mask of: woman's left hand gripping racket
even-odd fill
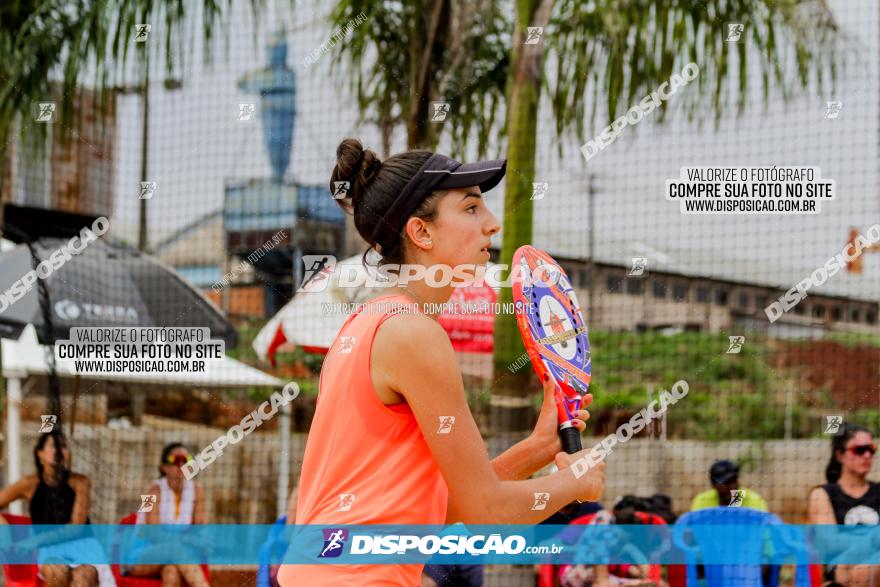
[[[515,251],[513,258],[513,297],[517,322],[527,351],[535,369],[542,380],[547,376],[553,377],[557,384],[556,400],[560,439],[564,452],[574,454],[582,449],[579,430],[574,425],[575,415],[581,406],[582,397],[587,393],[591,379],[591,363],[588,333],[573,287],[564,271],[548,253],[525,244]]]

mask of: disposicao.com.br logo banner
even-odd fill
[[[38,550],[49,545],[62,549],[69,564],[129,564],[134,556],[140,564],[198,564],[221,565],[291,564],[597,564],[688,564],[697,555],[703,564],[759,565],[764,564],[880,564],[880,525],[856,525],[804,526],[780,524],[777,518],[768,517],[765,523],[746,524],[723,523],[726,511],[746,508],[717,508],[717,519],[713,524],[636,525],[449,525],[289,525],[281,527],[270,525],[63,525],[18,526],[0,525],[0,558],[7,564],[32,564]]]
[[[565,549],[564,545],[551,544],[529,545],[526,536],[519,534],[508,534],[504,536],[499,532],[491,532],[487,534],[461,534],[452,530],[444,531],[439,534],[425,533],[384,534],[371,531],[352,533],[345,527],[323,529],[324,541],[317,558],[339,558],[346,553],[350,555],[401,556],[411,556],[417,559],[438,555],[463,556],[471,562],[475,556],[494,555],[508,556],[523,555],[557,555]],[[467,531],[462,525],[458,532]]]
[[[880,549],[865,547],[880,544],[880,527],[808,526],[777,524],[725,524],[720,520],[714,524],[681,526],[649,525],[628,526],[622,525],[471,525],[435,526],[413,525],[389,526],[299,526],[291,533],[290,546],[280,561],[287,564],[605,564],[687,564],[697,551],[704,564],[880,564]]]

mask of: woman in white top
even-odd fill
[[[195,482],[184,477],[181,467],[193,458],[182,443],[171,443],[163,449],[159,468],[161,476],[151,486],[146,493],[156,499],[145,502],[138,514],[137,524],[172,524],[187,525],[204,523],[204,500],[202,488]],[[208,587],[208,583],[199,565],[191,564],[136,564],[126,566],[123,573],[127,576],[140,577],[161,577],[163,587],[179,587],[184,580],[190,587]]]

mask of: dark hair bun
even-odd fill
[[[349,181],[347,196],[341,199],[335,199],[344,210],[353,212],[358,208],[361,201],[366,187],[378,173],[381,167],[381,162],[377,154],[371,149],[364,149],[362,144],[357,138],[346,138],[338,146],[336,152],[337,162],[331,176],[330,186],[331,194],[336,194],[335,181]]]

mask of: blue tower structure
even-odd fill
[[[296,73],[286,66],[288,47],[283,29],[272,34],[267,50],[268,67],[247,73],[238,83],[238,87],[245,92],[259,94],[260,98],[259,110],[263,126],[264,141],[269,157],[272,169],[272,178],[280,183],[289,164],[296,113]]]
[[[286,176],[291,157],[296,117],[297,78],[295,72],[287,66],[288,43],[283,28],[271,35],[267,48],[267,63],[265,67],[246,73],[238,82],[239,90],[260,96],[256,107],[262,127],[263,139],[271,167],[271,177],[250,178],[227,182],[225,187],[223,219],[226,250],[232,255],[249,261],[259,275],[253,285],[264,284],[264,299],[265,316],[271,315],[291,298],[301,280],[302,254],[343,254],[345,223],[344,214],[332,198],[326,185],[303,185]],[[273,243],[267,252],[266,243]]]

